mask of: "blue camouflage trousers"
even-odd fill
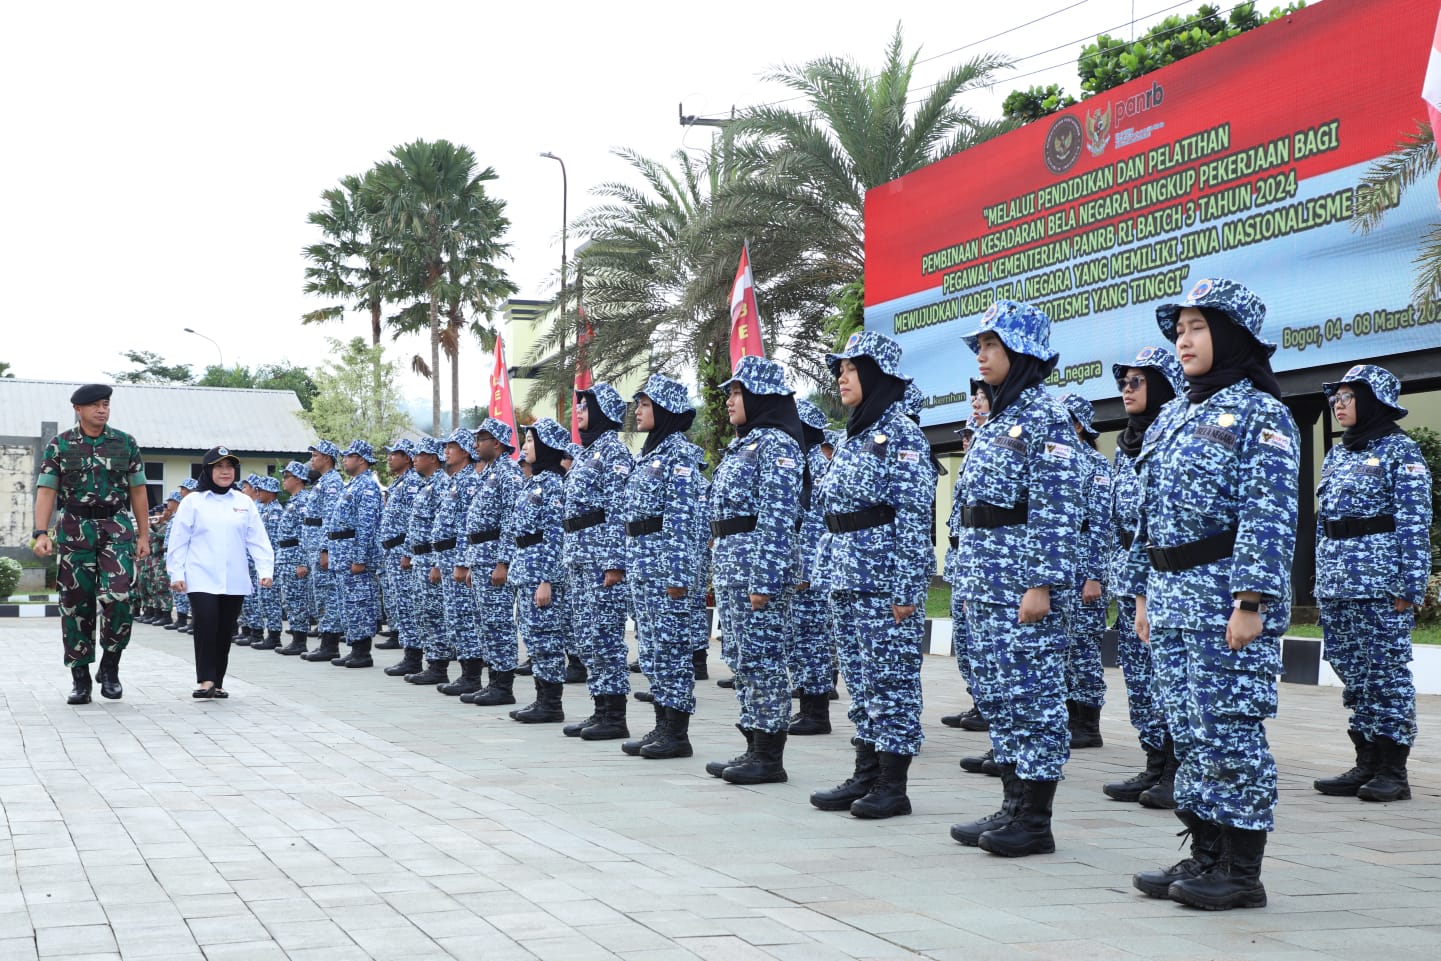
[[[1279,638],[1264,634],[1242,651],[1229,651],[1223,628],[1198,631],[1151,627],[1150,645],[1156,672],[1156,682],[1179,763],[1175,784],[1176,806],[1209,822],[1247,830],[1272,830],[1277,799],[1277,772],[1264,730],[1264,719],[1276,716]]]
[[[474,590],[471,585],[455,581],[453,574],[453,563],[449,558],[437,562],[441,572],[442,620],[434,657],[438,659],[482,659]]]
[[[887,754],[913,755],[919,753],[924,737],[920,721],[922,706],[921,672],[924,613],[918,611],[897,625],[889,596],[840,589],[830,593],[831,617],[836,629],[838,661],[852,703],[848,715],[857,728],[856,738]]]
[[[281,593],[281,587],[273,579],[271,587],[258,586],[255,595],[255,619],[252,623],[253,627],[265,629],[269,631],[280,631],[283,619]]]
[[[706,602],[706,587],[691,588],[691,633],[694,651],[708,651],[711,637],[712,617],[711,609]]]
[[[415,558],[410,572],[413,586],[412,603],[413,619],[415,623],[417,645],[423,650],[425,657],[432,660],[448,659],[452,656],[444,651],[445,639],[443,635],[446,621],[442,585],[430,583],[429,576],[431,565],[427,556]]]
[[[551,603],[544,607],[538,606],[535,601],[536,584],[514,585],[514,595],[518,629],[532,663],[533,677],[550,683],[563,683],[566,663],[565,641],[571,626],[567,592],[563,584],[551,582]]]
[[[788,589],[785,631],[785,665],[794,685],[805,695],[827,695],[833,688],[834,657],[833,650],[833,632],[829,623],[830,611],[825,592],[820,588],[813,587],[803,590]]]
[[[1065,656],[1065,676],[1067,699],[1088,707],[1100,707],[1104,704],[1106,689],[1100,645],[1105,630],[1108,607],[1105,597],[1092,604],[1083,604],[1080,589],[1064,591],[1063,611],[1065,615],[1067,640]],[[1062,592],[1052,590],[1052,601],[1054,605]]]
[[[570,628],[578,653],[588,668],[587,688],[592,697],[607,695],[628,695],[630,690],[625,631],[627,590],[624,581],[608,588],[604,586],[605,571],[597,565],[578,565],[567,568],[567,587],[569,594]]]
[[[1372,740],[1382,736],[1404,745],[1413,745],[1416,735],[1416,693],[1410,664],[1413,654],[1411,635],[1415,622],[1414,608],[1397,613],[1391,599],[1319,599],[1324,638],[1324,656],[1344,685],[1341,704],[1351,713],[1349,728]]]
[[[977,706],[990,725],[989,732],[997,762],[1015,764],[1017,776],[1026,781],[1057,781],[1063,779],[1063,768],[1070,756],[1068,715],[1065,704],[1064,663],[1067,641],[1064,613],[1054,607],[1042,620],[1027,624],[1017,623],[1017,605],[969,601],[969,621],[974,634],[973,661]]]
[[[307,630],[312,617],[311,598],[307,579],[301,579],[294,573],[299,561],[299,551],[292,548],[277,553],[275,564],[276,578],[280,586],[282,602],[291,631]]]
[[[307,579],[311,582],[312,602],[317,614],[318,624],[320,632],[343,633],[345,629],[344,618],[344,608],[339,589],[338,574],[332,570],[312,569]]]
[[[376,573],[367,569],[362,573],[356,574],[348,571],[338,574],[341,589],[336,593],[343,612],[345,638],[348,644],[373,639],[379,620],[379,580]]]
[[[482,659],[495,671],[514,671],[519,662],[515,588],[508,585],[497,587],[490,582],[491,572],[472,568],[472,586],[474,591],[478,632]]]
[[[735,675],[735,695],[740,707],[740,727],[746,730],[776,733],[787,730],[791,705],[789,680],[786,664],[786,605],[783,597],[775,596],[760,610],[752,610],[749,592],[744,586],[716,586],[716,599],[723,612],[722,655]]]
[[[671,599],[662,583],[650,581],[628,581],[634,606],[639,660],[657,704],[688,713],[696,711],[693,645],[689,630],[693,618],[692,601],[689,597]]]
[[[402,567],[403,555],[398,551],[393,550],[386,553],[383,560],[383,582],[385,617],[386,623],[397,632],[399,641],[404,648],[420,648],[413,613],[414,608],[411,572]]]
[[[188,594],[181,592],[172,592],[172,596],[174,609],[177,614],[189,615],[191,612],[191,608]]]
[[[1136,604],[1135,597],[1122,596],[1117,598],[1118,616],[1116,627],[1118,638],[1118,658],[1126,687],[1130,723],[1137,732],[1140,743],[1147,749],[1162,749],[1167,735],[1165,716],[1155,692],[1154,673],[1150,645],[1142,642],[1136,634],[1134,627]]]
[[[974,671],[972,665],[974,640],[971,629],[969,614],[965,600],[953,589],[951,596],[950,607],[952,619],[952,640],[953,652],[959,672],[964,682],[967,694],[976,700],[975,691]]]
[[[259,590],[257,572],[253,561],[248,561],[248,571],[250,583],[250,593],[244,596],[240,614],[237,620],[237,625],[242,627],[253,628],[261,626],[257,602]]]

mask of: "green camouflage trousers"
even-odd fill
[[[131,591],[135,573],[134,532],[129,515],[123,512],[113,517],[93,520],[64,516],[57,530],[58,563],[57,586],[62,619],[65,667],[92,664],[95,660],[97,608],[100,621],[100,646],[107,651],[122,651],[129,642],[132,623]]]

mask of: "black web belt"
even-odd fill
[[[635,537],[660,532],[663,526],[663,516],[655,516],[625,523],[625,533],[629,536]]]
[[[719,539],[737,534],[752,532],[757,528],[758,515],[745,515],[710,521],[710,529],[712,536]]]
[[[1028,504],[1024,503],[1016,507],[1006,508],[986,503],[980,503],[973,506],[963,506],[961,512],[962,526],[969,528],[985,528],[989,529],[1024,524],[1029,520]]]
[[[327,537],[331,540],[342,540],[354,538],[356,533],[355,529],[345,529],[330,532]]]
[[[381,545],[383,549],[392,549],[401,545],[405,539],[405,535],[401,534],[381,541]]]
[[[98,504],[65,503],[62,508],[66,514],[73,517],[92,520],[105,519],[112,517],[119,513],[122,509],[120,505]]]
[[[596,510],[563,519],[564,532],[571,533],[597,526],[605,522],[607,516],[605,510]]]
[[[1119,532],[1119,539],[1123,549],[1130,550],[1134,541],[1134,532],[1129,530],[1123,530]]]
[[[436,552],[454,549],[457,546],[458,540],[452,537],[436,541],[431,545]]]
[[[1161,548],[1150,546],[1146,548],[1152,568],[1161,572],[1175,572],[1189,569],[1226,558],[1234,553],[1236,532],[1229,531],[1179,546]]]
[[[303,519],[303,524],[306,526],[317,527],[323,525],[323,518],[317,518],[307,517]]]
[[[889,505],[878,505],[862,510],[846,513],[825,514],[825,523],[829,533],[847,533],[881,526],[892,522],[895,518],[895,509]]]
[[[292,548],[300,546],[300,538],[285,538],[277,541],[277,547],[281,549]]]
[[[525,548],[537,545],[543,542],[544,538],[544,533],[538,531],[520,535],[515,537],[514,541],[517,548]]]
[[[499,528],[486,530],[470,532],[467,536],[468,543],[473,544],[477,544],[490,542],[498,540],[501,535],[501,530]]]
[[[1323,529],[1326,536],[1333,539],[1349,539],[1378,533],[1393,532],[1397,529],[1395,515],[1378,515],[1371,517],[1349,517],[1332,520],[1323,521]]]
[[[412,555],[421,556],[431,553],[434,549],[434,545],[428,542],[420,542],[412,545]]]

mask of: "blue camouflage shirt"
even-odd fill
[[[802,510],[800,530],[796,536],[792,580],[796,584],[808,584],[811,589],[826,590],[825,573],[814,565],[819,539],[826,531],[818,490],[830,466],[830,461],[821,450],[821,445],[817,444],[809,449],[806,454],[812,480],[812,496],[809,509]]]
[[[460,565],[475,569],[486,584],[496,564],[500,562],[506,526],[516,503],[517,494],[526,481],[518,463],[503,454],[480,471],[480,483],[470,503],[465,520],[466,535]],[[500,537],[472,542],[472,535],[499,531]]]
[[[472,463],[466,463],[464,467],[451,476],[442,469],[436,472],[437,478],[432,495],[434,499],[434,518],[431,525],[430,540],[433,545],[452,539],[456,541],[456,545],[442,550],[437,546],[432,556],[432,566],[440,568],[442,575],[448,575],[463,560],[461,551],[467,539],[465,525],[470,503],[480,485],[480,478]]]
[[[716,522],[745,517],[756,517],[754,530],[723,536],[713,535],[713,580],[717,587],[743,587],[750,593],[776,596],[790,586],[803,471],[802,455],[797,441],[779,429],[764,426],[732,441],[725,451],[712,479],[709,501],[709,521]]]
[[[1078,588],[1087,580],[1096,580],[1105,586],[1109,579],[1109,570],[1117,541],[1112,523],[1113,475],[1110,464],[1102,454],[1083,442],[1076,445],[1082,456],[1082,499],[1085,506],[1076,580]]]
[[[372,471],[368,469],[355,477],[346,485],[333,510],[326,528],[327,535],[337,531],[353,531],[355,536],[339,539],[328,539],[330,570],[348,574],[351,564],[362,564],[373,570],[379,565],[380,557],[377,535],[382,507],[382,493],[377,479]]]
[[[306,513],[310,490],[303,489],[290,497],[284,508],[277,534],[277,540],[302,539],[305,528],[302,522]],[[298,545],[290,548],[281,548],[277,546],[277,558],[283,555],[287,563],[297,565],[303,561],[302,547]]]
[[[623,522],[640,521],[655,517],[662,517],[662,529],[654,533],[626,537],[626,570],[628,580],[656,582],[668,587],[690,587],[693,581],[693,569],[698,540],[697,526],[705,519],[698,512],[702,477],[693,445],[682,434],[670,434],[649,454],[638,455],[627,482],[621,516]]]
[[[345,486],[343,479],[337,470],[331,469],[321,476],[310,489],[306,507],[307,522],[303,529],[302,544],[307,563],[311,568],[318,568],[318,555],[323,550],[328,550],[330,542],[324,535],[327,523]]]
[[[603,523],[566,533],[564,547],[565,563],[570,566],[594,566],[603,570],[624,569],[625,562],[624,529],[616,507],[620,504],[633,463],[632,455],[612,429],[600,435],[575,460],[564,481],[566,518],[572,518],[598,511],[606,513]]]
[[[509,564],[509,577],[511,585],[531,587],[544,582],[564,583],[563,561],[565,536],[562,524],[565,511],[565,480],[551,471],[544,471],[526,481],[515,495],[514,506],[501,539],[500,560]],[[539,534],[543,537],[539,543],[522,547],[516,543],[516,538]]]
[[[409,469],[393,481],[385,493],[384,502],[377,539],[382,543],[398,537],[403,540],[391,548],[382,548],[383,551],[405,553],[404,540],[416,494],[425,481],[415,469]]]
[[[443,469],[437,469],[428,477],[420,476],[420,484],[413,498],[411,512],[406,533],[406,541],[402,548],[406,556],[414,557],[414,546],[422,544],[429,545],[436,507],[436,489],[439,479],[445,475]],[[427,554],[420,562],[428,566],[433,557]]]
[[[1123,534],[1134,538],[1139,526],[1142,494],[1140,479],[1133,459],[1117,447],[1112,464],[1113,495],[1112,500],[1112,521],[1114,545],[1109,571],[1109,583],[1112,594],[1128,596],[1126,588],[1144,576],[1144,572],[1133,568],[1145,562],[1144,555],[1130,550],[1122,541]]]

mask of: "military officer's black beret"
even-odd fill
[[[78,388],[72,394],[70,398],[72,405],[81,406],[92,404],[111,397],[113,388],[109,385],[99,384],[89,384]]]

